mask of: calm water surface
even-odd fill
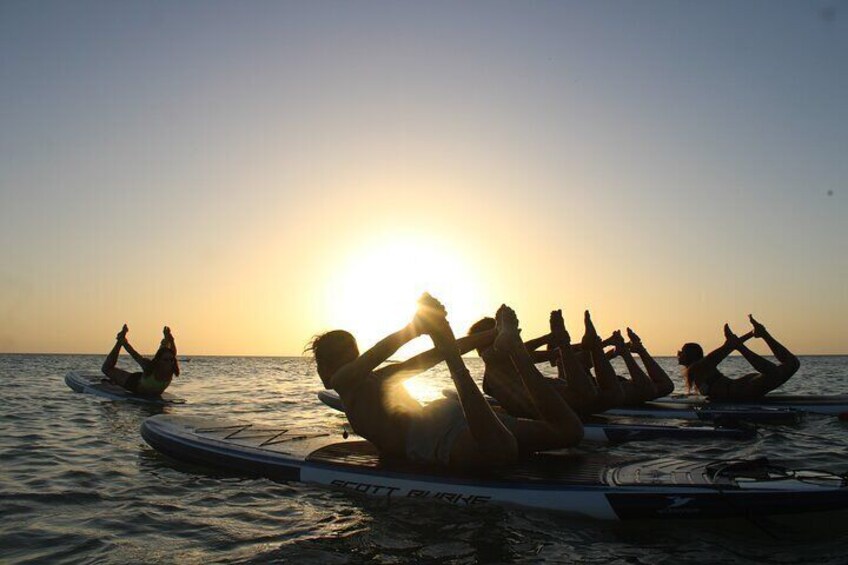
[[[301,358],[194,358],[183,364],[183,374],[170,388],[188,404],[160,409],[103,400],[70,391],[62,380],[69,370],[97,370],[103,358],[95,356],[0,355],[0,382],[4,396],[0,409],[0,561],[7,563],[124,563],[147,562],[210,563],[313,562],[317,563],[490,562],[566,563],[848,563],[848,512],[750,520],[613,523],[576,519],[552,513],[512,508],[460,509],[445,505],[396,503],[302,485],[236,477],[167,460],[143,443],[138,430],[144,418],[160,412],[239,417],[268,424],[317,426],[340,432],[345,418],[320,405],[314,396],[320,384],[309,361]],[[848,472],[848,424],[833,417],[812,417],[801,426],[764,428],[752,442],[638,443],[588,449],[643,456],[676,453],[718,458],[764,456],[799,467]],[[848,357],[807,357],[799,374],[783,388],[786,393],[848,394]],[[434,398],[450,381],[444,368],[437,368],[413,380],[411,387],[421,399]],[[728,375],[742,366],[737,358],[727,361]],[[482,374],[479,360],[468,361],[473,374]],[[665,366],[675,375],[674,359],[663,359]]]

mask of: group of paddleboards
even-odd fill
[[[665,518],[708,518],[848,509],[848,477],[827,472],[791,471],[762,458],[751,460],[703,460],[679,458],[629,459],[601,453],[585,454],[566,449],[585,441],[608,443],[684,439],[744,440],[753,437],[756,429],[740,422],[797,424],[804,413],[839,414],[848,411],[848,396],[754,396],[759,391],[782,384],[798,367],[797,359],[752,319],[754,331],[739,338],[725,326],[725,344],[714,352],[698,357],[689,343],[678,353],[688,385],[703,393],[712,390],[716,398],[671,397],[670,380],[648,354],[637,335],[628,328],[629,344],[616,332],[607,340],[599,339],[587,311],[584,340],[572,345],[559,311],[551,314],[551,334],[522,343],[516,313],[503,305],[494,318],[475,324],[468,336],[455,339],[442,304],[424,294],[412,322],[361,354],[352,335],[339,329],[316,338],[311,346],[324,388],[317,399],[346,416],[353,434],[286,426],[266,427],[247,421],[176,415],[156,415],[145,420],[140,431],[146,443],[170,458],[276,480],[309,483],[391,499],[433,499],[459,506],[507,504],[560,511],[600,519]],[[72,372],[64,379],[72,389],[110,399],[159,404],[183,402],[165,393],[151,395],[133,386],[146,378],[113,379],[116,351],[127,347],[125,327],[100,374]],[[402,385],[405,380],[445,361],[455,386],[431,403],[419,404]],[[716,365],[735,349],[761,372],[741,378],[741,385],[726,384]],[[420,335],[429,335],[435,348],[401,363],[386,363],[398,348]],[[486,365],[482,391],[472,379],[460,355],[476,349]],[[752,337],[763,337],[780,363],[762,364],[743,344]],[[623,358],[631,379],[617,376],[608,361],[616,355]],[[557,367],[559,378],[544,377],[534,365],[544,361]],[[144,372],[163,366],[171,357],[157,353],[157,358],[141,365]],[[171,370],[176,366],[176,349],[169,329],[162,346],[174,354]],[[646,423],[647,418],[670,418],[694,422]],[[631,352],[641,357],[644,371],[633,360]],[[727,397],[739,393],[741,402]]]

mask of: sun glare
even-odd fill
[[[446,245],[410,236],[400,236],[388,241],[365,246],[359,252],[350,254],[327,289],[325,304],[329,326],[345,329],[354,334],[363,350],[410,321],[415,312],[417,298],[424,292],[429,292],[444,303],[448,311],[448,318],[458,336],[464,335],[469,325],[481,316],[486,315],[484,289],[469,259]],[[402,350],[397,357],[402,358],[432,347],[430,340],[423,336]]]

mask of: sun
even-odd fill
[[[478,276],[471,257],[466,256],[442,242],[408,234],[396,234],[390,241],[370,242],[347,256],[326,287],[324,306],[326,310],[325,317],[330,327],[345,329],[353,333],[363,351],[387,335],[399,329],[411,320],[415,312],[417,298],[424,292],[429,292],[444,303],[448,311],[448,318],[457,336],[464,335],[469,325],[487,313],[485,309],[488,302],[484,286]],[[405,348],[396,358],[403,358],[432,347],[428,337],[423,336]]]

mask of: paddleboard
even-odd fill
[[[754,407],[750,408],[734,406],[715,408],[707,406],[689,406],[653,401],[636,406],[611,409],[597,415],[600,416],[618,416],[635,418],[694,420],[726,425],[730,425],[740,422],[753,422],[767,424],[797,424],[803,420],[804,413],[789,408],[777,407]],[[458,394],[455,389],[446,388],[441,391],[445,397],[454,397]],[[497,399],[486,396],[491,405],[498,405]]]
[[[766,424],[797,424],[803,420],[805,413],[784,407],[756,406],[752,407],[725,405],[720,407],[706,406],[691,406],[655,401],[650,401],[638,406],[616,408],[605,411],[603,415],[649,418],[676,419],[721,422],[733,422],[742,421]]]
[[[535,455],[520,463],[503,467],[461,471],[381,459],[370,443],[324,432],[286,427],[265,427],[242,421],[158,414],[145,420],[141,429],[143,439],[156,450],[173,459],[281,481],[300,482],[356,492],[395,501],[411,499],[443,502],[459,506],[516,505],[608,520],[655,518],[710,518],[818,511],[848,508],[848,484],[845,478],[824,472],[791,472],[762,459],[750,461],[705,461],[670,458],[651,460],[626,460],[603,454],[588,455],[547,453]]]
[[[72,371],[65,375],[65,383],[75,391],[113,400],[125,401],[133,403],[155,405],[184,404],[186,400],[174,396],[167,392],[155,397],[149,397],[135,394],[120,386],[106,381],[103,373]]]
[[[679,397],[666,397],[659,399],[662,403],[688,407],[693,406],[705,407],[721,410],[731,408],[753,409],[763,407],[772,407],[789,408],[801,412],[832,415],[837,415],[848,411],[848,395],[781,395],[767,395],[762,398],[752,402],[712,402],[701,396]]]
[[[632,441],[646,441],[660,439],[679,439],[683,440],[704,439],[720,439],[743,440],[753,438],[756,434],[756,430],[752,428],[726,428],[710,426],[685,426],[609,423],[590,423],[584,423],[584,442],[603,443],[620,443]],[[318,392],[318,397],[323,403],[336,410],[344,412],[344,405],[335,391],[323,390]]]

